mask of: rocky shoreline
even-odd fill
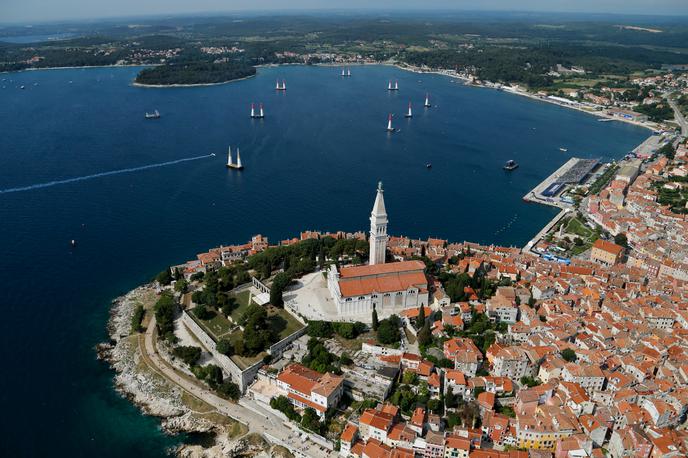
[[[214,445],[206,449],[202,445],[182,444],[173,452],[178,456],[189,457],[209,457],[234,456],[240,453],[247,456],[262,456],[265,447],[256,445],[259,441],[242,438],[236,440],[230,439],[228,428],[201,416],[183,403],[181,389],[150,369],[143,360],[138,344],[139,334],[131,332],[131,321],[136,305],[144,302],[146,297],[155,294],[155,286],[149,284],[137,288],[113,301],[107,326],[110,341],[96,345],[97,358],[109,364],[116,373],[114,380],[116,390],[139,408],[144,414],[161,418],[161,428],[166,434],[175,435],[186,433],[203,433],[214,434]]]

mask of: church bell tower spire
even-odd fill
[[[369,265],[381,264],[385,264],[387,241],[388,241],[387,230],[388,220],[384,200],[382,182],[378,182],[377,193],[374,205],[371,213],[370,220],[371,221],[369,242],[370,246],[369,253]]]

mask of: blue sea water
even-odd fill
[[[296,235],[303,229],[365,231],[378,180],[383,180],[391,234],[425,238],[429,236],[521,246],[553,216],[553,209],[522,202],[523,195],[572,156],[619,158],[647,137],[649,131],[620,123],[599,123],[593,116],[509,94],[465,86],[439,75],[419,75],[384,66],[352,67],[352,78],[340,78],[338,68],[292,66],[260,69],[256,78],[210,87],[151,89],[131,86],[137,68],[111,68],[39,71],[0,75],[0,191],[208,155],[215,156],[10,193],[0,192],[0,307],[0,352],[3,370],[0,379],[1,430],[0,455],[9,456],[157,456],[180,440],[162,435],[157,419],[143,416],[113,390],[112,371],[95,359],[94,344],[107,339],[105,327],[111,299],[146,281],[169,264],[182,262],[215,245],[242,242],[259,232],[275,241]],[[226,148],[239,146],[246,169],[242,172],[225,169]],[[247,118],[251,102],[265,103],[265,120]],[[398,133],[385,133],[387,113],[394,113]],[[507,159],[517,160],[521,167],[510,174],[501,169]],[[286,79],[288,91],[274,91],[275,78]],[[144,112],[158,109],[163,117],[145,121]],[[407,120],[402,116],[411,100],[416,116]],[[385,90],[389,79],[399,81],[399,92]],[[422,108],[425,92],[430,92],[433,108]]]

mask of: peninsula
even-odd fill
[[[155,66],[141,70],[135,79],[135,84],[141,86],[163,87],[168,86],[191,86],[220,84],[242,79],[255,75],[256,71],[255,67],[238,61],[224,61],[222,62],[183,62],[167,65]]]
[[[688,151],[686,138],[678,138],[639,161],[635,157],[590,179],[569,216],[558,222],[536,246],[525,249],[434,239],[421,240],[389,235],[384,191],[379,183],[370,217],[370,233],[304,231],[298,237],[273,244],[260,234],[244,244],[216,247],[185,263],[163,270],[154,281],[116,300],[109,326],[112,342],[98,349],[117,371],[117,386],[149,413],[163,417],[167,431],[202,431],[215,433],[214,443],[203,450],[204,456],[220,456],[242,450],[273,456],[411,457],[434,450],[473,457],[526,458],[527,451],[581,450],[588,458],[600,455],[602,447],[618,458],[636,449],[631,439],[650,449],[670,444],[680,450],[686,438],[682,428],[688,406],[688,379],[682,373],[683,334],[688,324],[682,305],[688,298],[683,287],[688,280],[688,249],[685,222],[686,195],[680,188]],[[593,164],[569,162],[562,174],[586,176]],[[180,453],[200,453],[199,446],[183,446]],[[572,257],[552,256],[568,249]],[[674,356],[660,357],[671,346]]]

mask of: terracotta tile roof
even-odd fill
[[[377,277],[371,276],[352,277],[339,282],[340,290],[343,297],[352,297],[371,294],[372,293],[384,293],[402,291],[408,290],[409,288],[414,287],[421,289],[426,287],[427,280],[423,271],[413,272],[399,273],[386,276]]]
[[[345,428],[340,437],[340,440],[343,442],[351,443],[356,435],[358,431],[358,427],[352,424],[347,424],[346,428]]]
[[[466,438],[463,438],[450,435],[446,437],[445,442],[445,448],[457,449],[469,451],[470,449],[470,440]]]
[[[340,270],[340,278],[344,279],[348,278],[366,276],[371,276],[384,274],[410,272],[419,270],[422,271],[425,269],[425,264],[420,261],[404,261],[400,262],[360,266],[346,267],[342,267]]]
[[[615,255],[616,257],[623,251],[623,247],[607,241],[599,239],[593,243],[593,247]]]
[[[388,413],[380,412],[374,409],[366,409],[360,418],[360,423],[382,430],[387,431],[391,426],[393,422],[393,416]]]

